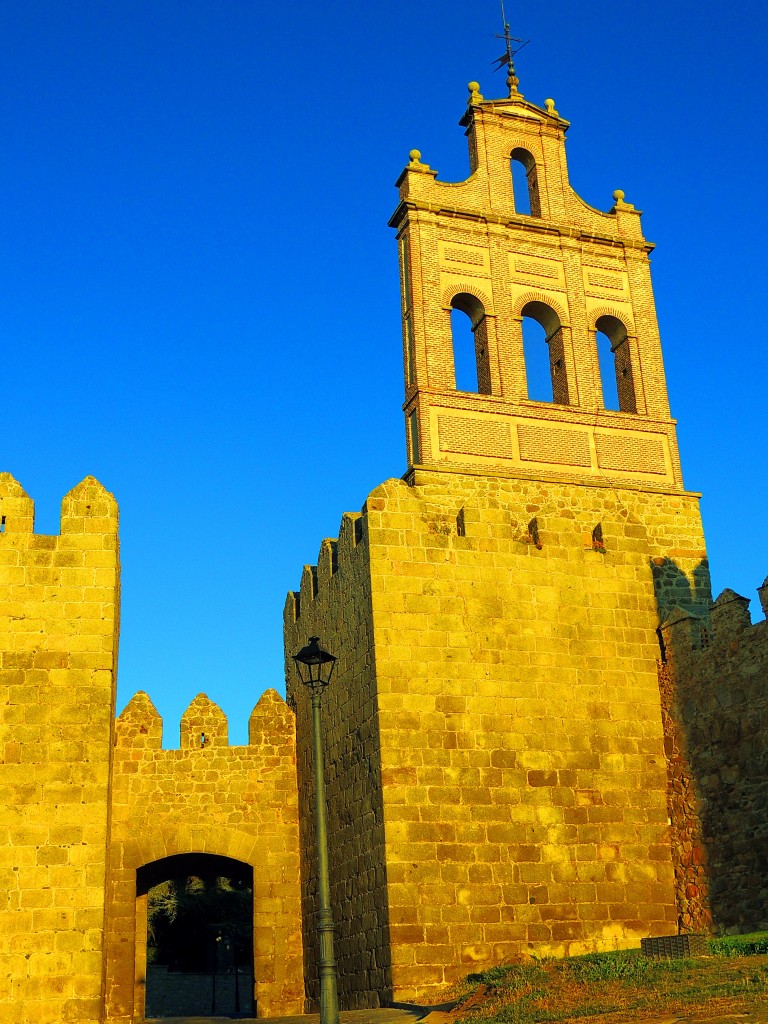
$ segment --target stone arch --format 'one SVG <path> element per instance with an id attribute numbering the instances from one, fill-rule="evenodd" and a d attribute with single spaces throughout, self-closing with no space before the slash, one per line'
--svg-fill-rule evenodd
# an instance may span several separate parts
<path id="1" fill-rule="evenodd" d="M 146 921 L 154 887 L 174 880 L 175 886 L 157 892 L 164 899 L 176 892 L 185 896 L 176 906 L 182 917 L 158 915 L 155 950 L 167 954 L 158 961 L 146 959 L 145 1015 L 155 1016 L 192 1014 L 201 1015 L 229 1013 L 254 1015 L 254 918 L 253 905 L 254 867 L 239 860 L 208 853 L 186 853 L 167 856 L 139 868 L 136 873 L 137 916 L 137 930 L 147 928 L 147 944 L 150 930 Z M 222 887 L 218 884 L 221 877 L 230 881 Z M 195 901 L 195 892 L 202 898 Z"/>
<path id="2" fill-rule="evenodd" d="M 184 826 L 174 829 L 160 830 L 120 844 L 119 862 L 125 869 L 136 870 L 150 863 L 174 855 L 190 853 L 203 853 L 226 857 L 254 865 L 258 865 L 261 848 L 267 844 L 241 830 L 221 828 L 218 824 L 210 827 Z"/>
<path id="3" fill-rule="evenodd" d="M 448 320 L 454 375 L 454 386 L 458 391 L 490 395 L 494 390 L 494 355 L 496 342 L 493 315 L 489 310 L 490 302 L 488 295 L 474 284 L 466 285 L 455 284 L 444 291 L 445 313 Z M 469 324 L 464 321 L 462 316 L 454 317 L 456 311 L 467 317 Z M 471 331 L 471 338 L 466 330 L 467 326 Z"/>
<path id="4" fill-rule="evenodd" d="M 551 307 L 558 317 L 560 322 L 560 326 L 570 330 L 568 310 L 561 297 L 544 291 L 536 290 L 530 290 L 516 297 L 512 309 L 514 316 L 522 319 L 522 309 L 531 302 L 537 302 Z"/>
<path id="5" fill-rule="evenodd" d="M 610 316 L 622 322 L 626 330 L 629 335 L 635 335 L 635 329 L 630 311 L 616 305 L 605 304 L 589 309 L 589 317 L 590 329 L 595 330 L 596 321 L 605 316 Z"/>
<path id="6" fill-rule="evenodd" d="M 529 399 L 563 405 L 575 404 L 576 388 L 576 376 L 569 328 L 565 326 L 556 306 L 545 295 L 544 299 L 534 298 L 520 305 L 520 329 L 522 333 L 528 392 Z M 525 322 L 526 318 L 538 323 L 544 332 L 543 346 L 526 334 Z M 551 397 L 541 391 L 546 363 L 548 363 L 548 384 L 544 385 L 548 393 L 551 384 Z M 546 350 L 546 362 L 539 356 Z"/>
<path id="7" fill-rule="evenodd" d="M 474 297 L 482 304 L 486 316 L 495 316 L 490 289 L 486 290 L 479 287 L 475 282 L 466 281 L 462 281 L 450 285 L 444 289 L 441 297 L 442 305 L 445 310 L 450 310 L 452 307 L 452 301 L 457 295 L 464 294 L 468 294 Z"/>
<path id="8" fill-rule="evenodd" d="M 138 874 L 141 869 L 170 857 L 189 854 L 206 855 L 238 862 L 253 870 L 254 969 L 256 999 L 259 1016 L 297 1014 L 303 1011 L 303 951 L 296 947 L 295 936 L 301 934 L 300 881 L 296 879 L 296 900 L 281 900 L 281 911 L 272 910 L 268 892 L 277 884 L 285 885 L 280 857 L 275 857 L 268 838 L 259 838 L 239 829 L 223 827 L 217 823 L 210 826 L 183 825 L 144 831 L 135 838 L 113 843 L 108 891 L 109 915 L 106 954 L 108 1014 L 144 1020 L 146 982 L 147 895 L 137 891 Z M 280 971 L 274 970 L 279 961 Z"/>
<path id="9" fill-rule="evenodd" d="M 510 154 L 510 170 L 513 180 L 512 184 L 513 196 L 516 212 L 533 217 L 541 217 L 541 202 L 538 179 L 538 162 L 535 154 L 530 151 L 529 143 L 513 145 Z M 513 169 L 515 164 L 521 165 L 526 177 L 524 190 L 527 194 L 521 195 L 514 181 Z M 527 205 L 527 210 L 520 208 Z"/>
<path id="10" fill-rule="evenodd" d="M 637 341 L 630 317 L 606 304 L 591 311 L 590 317 L 592 335 L 595 348 L 595 356 L 598 362 L 602 381 L 603 402 L 605 409 L 617 409 L 622 412 L 637 413 L 640 407 L 638 392 L 640 369 Z M 615 386 L 615 405 L 609 405 L 606 395 L 607 390 L 612 396 Z M 600 334 L 609 341 L 610 349 L 606 348 L 599 338 Z"/>

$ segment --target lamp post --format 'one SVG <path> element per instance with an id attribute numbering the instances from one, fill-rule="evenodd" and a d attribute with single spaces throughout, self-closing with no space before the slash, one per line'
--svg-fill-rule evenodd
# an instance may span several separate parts
<path id="1" fill-rule="evenodd" d="M 336 658 L 320 646 L 318 637 L 310 637 L 308 644 L 293 656 L 301 682 L 309 688 L 311 693 L 316 807 L 316 827 L 318 874 L 318 896 L 317 927 L 319 942 L 320 1024 L 339 1024 L 339 1016 L 333 936 L 334 927 L 330 901 L 329 871 L 324 769 L 320 713 L 322 693 L 330 682 Z"/>

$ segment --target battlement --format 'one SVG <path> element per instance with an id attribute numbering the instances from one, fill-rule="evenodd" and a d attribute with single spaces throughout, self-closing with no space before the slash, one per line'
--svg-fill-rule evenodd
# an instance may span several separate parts
<path id="1" fill-rule="evenodd" d="M 761 645 L 765 645 L 766 666 L 768 666 L 768 577 L 757 589 L 764 619 L 753 624 L 749 608 L 750 600 L 727 588 L 722 591 L 709 607 L 707 614 L 697 614 L 679 607 L 672 610 L 665 618 L 660 627 L 666 659 L 677 662 L 706 662 L 726 656 L 731 661 L 755 649 L 759 655 Z"/>
<path id="2" fill-rule="evenodd" d="M 143 1004 L 143 987 L 135 998 L 134 947 L 140 959 L 147 920 L 134 932 L 137 908 L 146 915 L 146 892 L 137 903 L 137 870 L 191 852 L 230 858 L 253 868 L 255 992 L 260 1014 L 299 1013 L 303 1008 L 301 921 L 297 880 L 300 870 L 294 715 L 275 689 L 263 692 L 250 716 L 248 745 L 229 745 L 227 716 L 206 694 L 197 694 L 180 718 L 180 749 L 162 749 L 162 719 L 146 692 L 137 693 L 116 720 L 111 800 L 111 899 L 107 929 L 110 1020 L 140 1019 L 121 1016 L 120 1006 Z"/>
<path id="3" fill-rule="evenodd" d="M 360 512 L 347 512 L 343 514 L 339 529 L 338 538 L 325 538 L 321 543 L 316 564 L 303 566 L 299 591 L 291 591 L 287 594 L 284 610 L 284 624 L 294 623 L 299 620 L 302 608 L 306 608 L 317 596 L 319 591 L 325 587 L 337 573 L 347 571 L 351 568 L 367 535 L 366 525 L 368 512 L 368 501 Z M 379 489 L 377 488 L 368 498 L 369 502 Z M 397 484 L 401 481 L 392 481 Z"/>
<path id="4" fill-rule="evenodd" d="M 119 516 L 117 503 L 113 495 L 93 476 L 87 476 L 65 495 L 61 504 L 60 538 L 68 537 L 73 540 L 89 535 L 117 535 Z M 41 538 L 48 535 L 39 535 L 34 533 L 35 510 L 33 501 L 21 485 L 10 473 L 2 472 L 0 476 L 0 535 L 33 535 Z M 83 543 L 82 547 L 92 547 L 91 543 Z"/>
<path id="5" fill-rule="evenodd" d="M 223 710 L 204 693 L 198 694 L 190 703 L 180 719 L 180 748 L 162 748 L 163 720 L 147 693 L 138 690 L 115 721 L 115 747 L 125 751 L 162 751 L 179 755 L 187 753 L 205 755 L 224 749 L 268 753 L 281 748 L 292 739 L 294 728 L 293 713 L 276 690 L 268 689 L 260 697 L 249 718 L 249 741 L 246 746 L 230 745 L 228 737 L 228 720 Z"/>
<path id="6" fill-rule="evenodd" d="M 16 973 L 13 997 L 35 1021 L 96 1020 L 102 981 L 101 961 L 93 952 L 102 942 L 109 815 L 111 753 L 119 615 L 118 506 L 113 496 L 92 476 L 81 481 L 62 499 L 60 535 L 34 533 L 34 502 L 10 473 L 0 473 L 0 687 L 6 693 L 0 733 L 0 762 L 5 765 L 6 805 L 3 812 L 14 871 L 14 900 L 0 916 L 0 934 L 16 934 L 16 959 L 23 968 Z M 47 923 L 33 926 L 24 907 L 47 908 Z"/>
<path id="7" fill-rule="evenodd" d="M 293 626 L 321 595 L 333 591 L 335 578 L 359 571 L 361 551 L 368 559 L 391 546 L 403 550 L 414 544 L 434 552 L 441 550 L 449 561 L 500 543 L 505 551 L 545 559 L 568 557 L 596 566 L 606 557 L 609 563 L 635 558 L 639 551 L 647 552 L 660 615 L 663 619 L 677 603 L 696 610 L 709 602 L 709 580 L 705 550 L 700 532 L 696 494 L 657 494 L 597 486 L 576 494 L 568 485 L 497 478 L 491 487 L 479 476 L 418 469 L 404 479 L 392 478 L 379 485 L 368 496 L 360 512 L 343 514 L 338 539 L 323 539 L 316 564 L 303 566 L 299 590 L 288 592 L 284 609 L 284 625 Z"/>

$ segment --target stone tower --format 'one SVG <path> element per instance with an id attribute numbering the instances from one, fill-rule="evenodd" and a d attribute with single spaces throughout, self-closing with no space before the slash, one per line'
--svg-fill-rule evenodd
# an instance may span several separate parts
<path id="1" fill-rule="evenodd" d="M 400 200 L 391 222 L 397 233 L 401 264 L 408 472 L 377 487 L 358 514 L 344 516 L 338 539 L 322 542 L 317 566 L 305 568 L 299 593 L 289 595 L 285 612 L 288 695 L 296 708 L 302 840 L 306 978 L 311 998 L 317 993 L 312 911 L 315 893 L 309 709 L 288 657 L 314 634 L 339 658 L 336 679 L 325 697 L 330 842 L 342 1006 L 366 1006 L 393 999 L 428 1001 L 461 975 L 528 952 L 557 954 L 638 945 L 640 937 L 670 933 L 677 923 L 657 667 L 659 622 L 669 609 L 708 607 L 709 585 L 697 495 L 684 491 L 666 391 L 645 241 L 638 211 L 617 191 L 609 213 L 589 208 L 568 184 L 564 142 L 567 125 L 549 99 L 542 108 L 523 99 L 512 74 L 508 99 L 485 101 L 474 82 L 462 123 L 468 136 L 471 174 L 465 182 L 441 183 L 415 150 L 398 181 Z M 453 309 L 470 318 L 478 380 L 475 392 L 457 391 L 451 328 Z M 544 328 L 539 350 L 549 365 L 552 401 L 530 400 L 522 329 L 527 317 Z M 597 339 L 607 345 L 615 372 L 617 409 L 605 408 Z M 520 164 L 527 188 L 515 195 L 512 170 Z"/>
<path id="2" fill-rule="evenodd" d="M 0 694 L 0 761 L 4 783 L 0 795 L 4 837 L 0 859 L 3 895 L 0 904 L 0 1020 L 5 1024 L 23 1022 L 93 1024 L 103 1018 L 105 886 L 109 863 L 109 797 L 119 613 L 118 511 L 114 497 L 89 476 L 63 498 L 60 536 L 34 534 L 34 504 L 11 474 L 0 472 Z"/>

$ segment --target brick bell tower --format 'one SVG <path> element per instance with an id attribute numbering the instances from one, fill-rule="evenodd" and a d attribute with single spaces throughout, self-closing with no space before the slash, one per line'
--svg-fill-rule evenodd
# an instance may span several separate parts
<path id="1" fill-rule="evenodd" d="M 470 83 L 469 104 L 461 122 L 468 137 L 471 175 L 464 183 L 441 183 L 416 149 L 398 181 L 401 200 L 390 223 L 397 229 L 400 249 L 409 466 L 529 477 L 569 479 L 683 490 L 674 424 L 669 412 L 648 256 L 653 247 L 643 236 L 639 213 L 618 190 L 608 214 L 588 206 L 569 186 L 565 149 L 567 124 L 548 99 L 544 109 L 525 100 L 514 83 L 506 100 L 484 100 L 477 83 Z M 552 402 L 529 400 L 522 328 L 525 317 L 538 322 L 545 332 L 552 386 Z M 451 310 L 460 310 L 471 319 L 477 366 L 477 393 L 456 390 L 451 330 Z M 615 371 L 618 409 L 605 407 L 596 340 L 598 333 L 608 337 Z M 527 196 L 513 194 L 513 164 L 525 171 Z"/>
<path id="2" fill-rule="evenodd" d="M 462 123 L 469 141 L 470 175 L 464 182 L 443 183 L 415 149 L 397 182 L 401 196 L 390 224 L 397 230 L 401 269 L 408 471 L 376 488 L 358 513 L 344 515 L 337 539 L 322 541 L 317 565 L 305 567 L 299 592 L 289 594 L 285 609 L 287 692 L 296 709 L 302 840 L 306 978 L 309 1003 L 316 999 L 317 963 L 312 921 L 315 888 L 309 703 L 289 657 L 314 634 L 338 657 L 336 680 L 324 697 L 332 884 L 342 1005 L 353 1009 L 392 1001 L 439 1002 L 441 989 L 466 974 L 529 953 L 556 955 L 639 945 L 641 937 L 670 934 L 680 917 L 657 671 L 659 622 L 671 608 L 704 609 L 711 598 L 697 494 L 684 491 L 668 402 L 641 215 L 617 190 L 608 213 L 588 207 L 568 184 L 564 142 L 568 125 L 548 99 L 542 107 L 525 100 L 510 66 L 508 97 L 486 101 L 472 82 Z M 457 390 L 451 322 L 453 310 L 472 324 L 477 387 Z M 529 317 L 551 382 L 551 401 L 531 399 L 523 331 Z M 597 343 L 605 345 L 616 386 L 605 394 Z M 524 188 L 515 191 L 514 165 L 521 167 Z"/>

